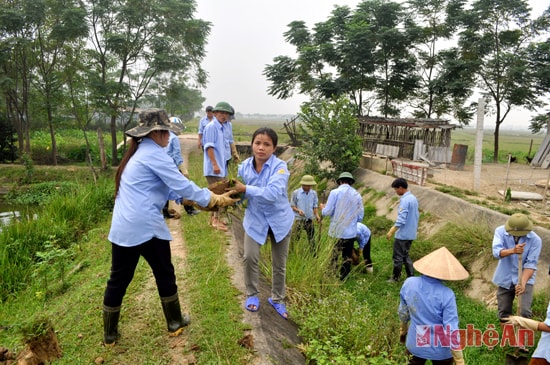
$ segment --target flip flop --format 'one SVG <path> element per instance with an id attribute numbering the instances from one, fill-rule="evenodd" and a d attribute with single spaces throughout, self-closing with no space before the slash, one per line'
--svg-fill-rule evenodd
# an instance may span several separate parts
<path id="1" fill-rule="evenodd" d="M 268 301 L 282 318 L 286 319 L 284 320 L 288 319 L 288 313 L 286 309 L 286 307 L 284 303 L 277 303 L 272 300 L 272 298 L 268 298 Z"/>
<path id="2" fill-rule="evenodd" d="M 259 298 L 256 296 L 251 296 L 247 298 L 245 304 L 245 309 L 252 312 L 257 312 L 259 309 Z M 253 306 L 257 307 L 254 310 Z"/>

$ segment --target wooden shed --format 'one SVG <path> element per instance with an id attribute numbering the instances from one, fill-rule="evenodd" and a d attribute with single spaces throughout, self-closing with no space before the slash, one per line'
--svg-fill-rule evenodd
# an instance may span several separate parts
<path id="1" fill-rule="evenodd" d="M 363 141 L 363 151 L 370 153 L 383 155 L 394 158 L 401 158 L 413 160 L 428 160 L 434 162 L 446 163 L 450 161 L 451 153 L 451 131 L 458 126 L 450 124 L 448 120 L 438 119 L 403 118 L 390 118 L 363 116 L 358 118 L 359 122 L 359 128 L 358 132 Z"/>

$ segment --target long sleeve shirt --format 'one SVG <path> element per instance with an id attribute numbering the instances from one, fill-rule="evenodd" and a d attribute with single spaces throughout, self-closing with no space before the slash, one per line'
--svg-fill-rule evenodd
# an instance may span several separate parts
<path id="1" fill-rule="evenodd" d="M 533 353 L 532 358 L 540 358 L 544 359 L 548 362 L 550 362 L 550 332 L 542 332 L 541 336 L 536 349 Z M 544 322 L 546 325 L 550 326 L 550 302 L 547 309 L 547 314 L 546 318 Z"/>
<path id="2" fill-rule="evenodd" d="M 495 228 L 492 246 L 492 252 L 494 257 L 499 260 L 497 267 L 493 276 L 493 283 L 503 288 L 508 289 L 518 284 L 518 256 L 514 254 L 504 257 L 500 257 L 500 252 L 504 249 L 514 248 L 516 244 L 513 236 L 506 232 L 504 225 Z M 524 250 L 522 257 L 522 268 L 536 270 L 526 284 L 534 285 L 535 281 L 537 265 L 541 251 L 542 243 L 541 239 L 533 230 L 526 235 L 520 238 L 519 243 L 525 243 Z"/>
<path id="3" fill-rule="evenodd" d="M 156 142 L 146 136 L 140 143 L 136 152 L 130 159 L 122 174 L 118 193 L 115 200 L 110 231 L 108 237 L 109 241 L 120 246 L 129 247 L 136 246 L 155 237 L 165 240 L 171 240 L 172 238 L 161 211 L 167 200 L 175 200 L 181 197 L 197 202 L 200 206 L 207 206 L 210 200 L 210 191 L 205 188 L 200 188 L 194 183 L 183 176 L 177 168 L 172 159 Z"/>
<path id="4" fill-rule="evenodd" d="M 417 236 L 419 217 L 418 202 L 415 196 L 409 191 L 401 196 L 398 208 L 398 213 L 396 221 L 394 225 L 398 228 L 398 230 L 395 235 L 395 239 L 406 240 L 414 240 Z"/>
<path id="5" fill-rule="evenodd" d="M 292 192 L 290 203 L 292 207 L 296 207 L 304 212 L 304 215 L 302 216 L 295 212 L 295 218 L 299 220 L 311 220 L 315 218 L 313 210 L 318 207 L 318 198 L 317 194 L 314 190 L 310 189 L 307 193 L 300 187 Z"/>
<path id="6" fill-rule="evenodd" d="M 238 175 L 246 186 L 245 198 L 249 200 L 245 213 L 243 224 L 246 233 L 258 243 L 263 245 L 266 241 L 269 228 L 273 232 L 276 242 L 280 242 L 290 231 L 293 225 L 294 217 L 288 198 L 287 188 L 290 174 L 286 162 L 272 155 L 264 164 L 260 173 L 256 171 L 253 165 L 253 157 L 248 158 L 239 165 L 238 171 Z"/>
<path id="7" fill-rule="evenodd" d="M 357 225 L 357 240 L 359 244 L 359 248 L 362 249 L 365 247 L 369 240 L 371 236 L 371 232 L 369 228 L 365 225 L 362 223 L 358 222 Z"/>
<path id="8" fill-rule="evenodd" d="M 406 279 L 400 291 L 400 302 L 398 310 L 398 316 L 402 322 L 410 322 L 406 340 L 406 347 L 412 354 L 423 359 L 436 360 L 448 359 L 452 357 L 451 350 L 460 348 L 460 337 L 457 332 L 459 323 L 455 296 L 452 290 L 444 285 L 441 280 L 423 275 L 416 277 L 410 277 Z"/>
<path id="9" fill-rule="evenodd" d="M 165 147 L 165 149 L 168 154 L 173 160 L 176 166 L 178 166 L 183 163 L 183 160 L 181 152 L 181 148 L 180 143 L 178 137 L 174 132 L 170 131 L 170 135 L 169 140 L 167 147 Z"/>
<path id="10" fill-rule="evenodd" d="M 225 154 L 225 148 L 224 125 L 221 123 L 214 117 L 213 121 L 205 127 L 202 142 L 204 148 L 203 165 L 203 170 L 204 176 L 214 176 L 225 177 L 227 174 Z M 220 173 L 216 174 L 212 163 L 207 152 L 209 148 L 214 148 L 214 154 L 216 162 L 220 170 Z"/>
<path id="11" fill-rule="evenodd" d="M 354 188 L 347 184 L 341 184 L 339 187 L 331 191 L 326 204 L 322 211 L 322 215 L 331 217 L 328 233 L 330 237 L 344 239 L 355 239 L 357 234 L 357 222 L 362 221 L 364 214 L 364 210 L 361 196 Z"/>

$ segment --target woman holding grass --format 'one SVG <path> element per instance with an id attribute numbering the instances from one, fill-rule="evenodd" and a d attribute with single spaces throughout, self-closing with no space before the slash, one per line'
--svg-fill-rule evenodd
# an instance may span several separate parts
<path id="1" fill-rule="evenodd" d="M 139 114 L 140 125 L 125 132 L 131 138 L 127 151 L 120 164 L 116 174 L 115 201 L 111 226 L 108 238 L 111 243 L 112 255 L 110 275 L 106 288 L 103 302 L 104 344 L 113 345 L 119 336 L 118 327 L 121 305 L 128 286 L 132 280 L 139 258 L 143 256 L 153 271 L 169 332 L 171 336 L 178 336 L 190 321 L 188 316 L 183 317 L 181 312 L 174 270 L 171 260 L 170 244 L 171 236 L 162 213 L 162 208 L 167 200 L 179 200 L 183 198 L 194 201 L 200 206 L 209 208 L 233 205 L 237 200 L 230 197 L 234 192 L 217 195 L 204 188 L 200 188 L 182 174 L 164 149 L 168 144 L 170 130 L 179 132 L 179 127 L 169 121 L 165 110 L 151 109 Z"/>
<path id="2" fill-rule="evenodd" d="M 243 226 L 245 231 L 244 244 L 244 275 L 247 297 L 244 308 L 254 313 L 259 310 L 260 302 L 258 297 L 260 249 L 265 244 L 268 237 L 271 241 L 272 263 L 272 285 L 271 296 L 268 301 L 282 318 L 287 319 L 288 315 L 284 302 L 286 287 L 286 267 L 290 238 L 294 217 L 288 198 L 287 189 L 290 174 L 286 163 L 274 155 L 279 137 L 273 129 L 264 127 L 255 131 L 252 138 L 252 156 L 239 165 L 238 175 L 244 183 L 236 181 L 233 189 L 240 193 L 244 193 L 244 197 L 248 199 L 248 204 L 244 217 Z"/>

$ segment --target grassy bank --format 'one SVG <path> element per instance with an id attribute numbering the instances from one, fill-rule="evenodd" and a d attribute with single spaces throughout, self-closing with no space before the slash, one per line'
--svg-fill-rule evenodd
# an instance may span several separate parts
<path id="1" fill-rule="evenodd" d="M 101 303 L 110 265 L 110 248 L 107 239 L 110 217 L 108 202 L 112 203 L 112 178 L 108 177 L 95 188 L 91 182 L 80 182 L 78 190 L 62 194 L 47 204 L 47 209 L 39 214 L 40 219 L 20 225 L 10 236 L 1 253 L 16 247 L 7 261 L 10 265 L 26 261 L 30 269 L 24 277 L 15 279 L 15 267 L 6 277 L 10 283 L 18 283 L 0 305 L 0 345 L 15 351 L 22 350 L 24 334 L 34 320 L 49 318 L 56 331 L 64 355 L 55 364 L 93 364 L 99 357 L 107 364 L 170 364 L 172 360 L 167 349 L 175 344 L 168 339 L 158 298 L 148 265 L 141 261 L 125 299 L 120 329 L 124 336 L 114 350 L 102 347 Z M 358 265 L 345 282 L 340 282 L 329 265 L 332 242 L 326 235 L 328 220 L 324 220 L 320 253 L 314 257 L 305 237 L 292 242 L 287 269 L 288 299 L 290 315 L 298 323 L 304 343 L 300 346 L 307 358 L 318 364 L 403 364 L 405 349 L 398 341 L 399 322 L 397 316 L 400 286 L 385 283 L 391 272 L 392 244 L 383 237 L 390 221 L 375 214 L 374 202 L 385 194 L 364 187 L 356 186 L 367 198 L 365 223 L 373 229 L 372 254 L 375 267 L 374 275 L 366 275 Z M 195 357 L 197 364 L 249 364 L 253 354 L 236 344 L 243 334 L 242 307 L 238 293 L 230 282 L 231 270 L 225 260 L 227 236 L 207 228 L 207 214 L 202 213 L 194 217 L 181 217 L 187 253 L 185 269 L 176 271 L 179 287 L 186 293 L 183 305 L 191 312 L 193 322 L 188 331 L 187 343 L 180 349 L 183 355 Z M 487 247 L 493 235 L 486 227 L 449 224 L 432 237 L 420 237 L 413 245 L 411 255 L 414 261 L 443 244 L 455 253 L 470 271 L 477 257 L 491 257 Z M 478 301 L 469 298 L 462 293 L 469 283 L 465 281 L 451 285 L 456 294 L 461 328 L 470 325 L 482 332 L 497 324 L 496 312 Z M 467 364 L 494 365 L 503 363 L 505 350 L 498 347 L 492 349 L 483 345 L 466 347 L 465 354 Z M 206 185 L 202 172 L 202 156 L 194 152 L 190 158 L 190 173 L 201 187 Z M 536 319 L 543 319 L 548 301 L 547 295 L 536 295 L 533 308 Z M 27 246 L 16 242 L 35 238 L 35 255 L 25 251 Z M 263 250 L 262 271 L 269 276 L 269 250 Z M 292 171 L 290 191 L 297 187 L 300 171 Z M 421 224 L 434 218 L 422 213 Z M 69 171 L 66 180 L 74 181 L 74 173 Z M 396 197 L 389 197 L 393 205 Z"/>

